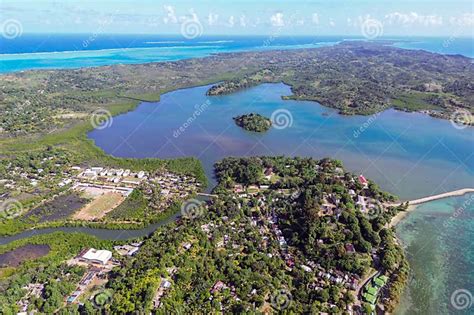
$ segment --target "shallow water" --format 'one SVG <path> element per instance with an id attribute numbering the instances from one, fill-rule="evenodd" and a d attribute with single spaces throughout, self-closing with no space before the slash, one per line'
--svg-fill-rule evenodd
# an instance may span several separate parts
<path id="1" fill-rule="evenodd" d="M 468 308 L 468 302 L 473 303 L 474 287 L 474 193 L 460 197 L 446 198 L 421 205 L 397 226 L 397 233 L 405 247 L 411 267 L 411 278 L 407 289 L 402 299 L 397 314 L 472 314 L 472 306 Z M 468 300 L 461 300 L 462 296 L 466 296 Z"/>

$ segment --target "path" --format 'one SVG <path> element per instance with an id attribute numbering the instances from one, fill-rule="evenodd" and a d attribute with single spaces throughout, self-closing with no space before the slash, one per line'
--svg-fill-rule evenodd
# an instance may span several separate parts
<path id="1" fill-rule="evenodd" d="M 474 193 L 474 188 L 465 188 L 449 192 L 438 194 L 417 199 L 408 201 L 408 207 L 406 211 L 402 211 L 397 213 L 392 219 L 388 227 L 392 227 L 396 225 L 411 211 L 415 210 L 417 205 L 418 205 L 432 201 L 446 198 L 450 197 L 461 196 L 468 193 Z M 391 206 L 398 206 L 403 203 L 398 203 L 396 204 L 391 204 Z"/>

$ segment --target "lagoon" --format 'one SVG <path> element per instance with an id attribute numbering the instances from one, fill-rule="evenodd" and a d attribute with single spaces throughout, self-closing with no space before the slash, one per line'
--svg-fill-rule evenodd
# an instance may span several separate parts
<path id="1" fill-rule="evenodd" d="M 201 160 L 213 185 L 213 163 L 227 156 L 274 155 L 305 156 L 318 158 L 330 157 L 342 160 L 347 168 L 356 173 L 361 173 L 378 183 L 382 188 L 407 200 L 472 186 L 474 182 L 474 128 L 457 129 L 449 121 L 433 118 L 423 114 L 402 112 L 391 109 L 373 116 L 341 116 L 336 110 L 325 107 L 315 102 L 283 100 L 282 96 L 291 94 L 290 87 L 282 83 L 262 85 L 225 96 L 205 96 L 208 86 L 179 90 L 163 94 L 159 103 L 141 103 L 134 111 L 114 117 L 110 127 L 89 132 L 89 137 L 107 153 L 120 157 L 137 157 L 172 158 L 194 156 Z M 268 117 L 280 113 L 277 119 L 288 119 L 288 127 L 280 129 L 274 128 L 263 134 L 245 131 L 234 124 L 232 117 L 251 112 L 256 112 Z"/>

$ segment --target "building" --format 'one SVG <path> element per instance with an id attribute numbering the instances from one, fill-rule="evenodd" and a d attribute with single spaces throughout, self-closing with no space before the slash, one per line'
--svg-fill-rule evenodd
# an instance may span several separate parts
<path id="1" fill-rule="evenodd" d="M 361 185 L 362 184 L 366 189 L 368 186 L 368 182 L 366 178 L 361 174 L 358 178 Z"/>
<path id="2" fill-rule="evenodd" d="M 112 252 L 111 252 L 107 250 L 98 250 L 93 248 L 87 249 L 89 250 L 84 251 L 80 254 L 79 259 L 85 262 L 105 265 L 109 262 L 112 257 Z"/>

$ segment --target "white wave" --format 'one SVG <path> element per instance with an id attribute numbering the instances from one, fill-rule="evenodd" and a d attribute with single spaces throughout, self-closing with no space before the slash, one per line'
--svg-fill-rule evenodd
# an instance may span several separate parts
<path id="1" fill-rule="evenodd" d="M 197 43 L 209 44 L 224 43 L 231 43 L 235 41 L 233 40 L 219 40 L 215 41 L 202 41 Z"/>
<path id="2" fill-rule="evenodd" d="M 186 43 L 183 41 L 148 41 L 143 43 L 147 44 L 175 44 Z"/>

